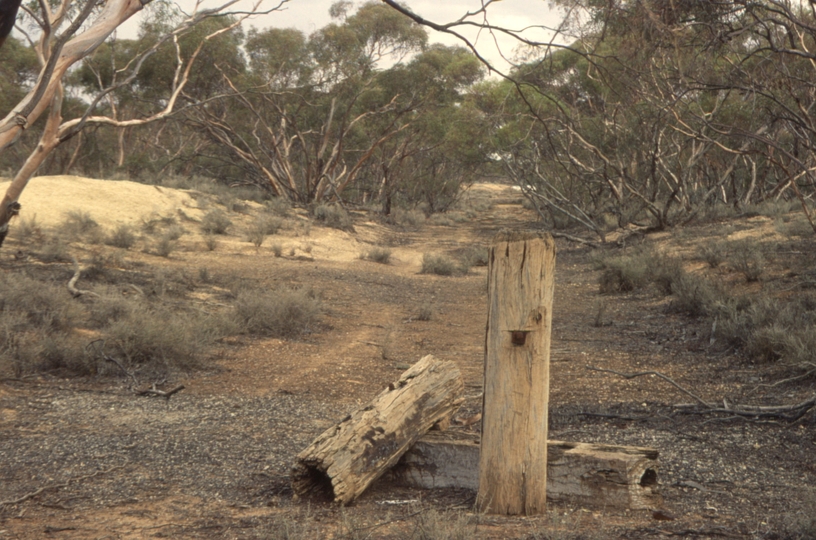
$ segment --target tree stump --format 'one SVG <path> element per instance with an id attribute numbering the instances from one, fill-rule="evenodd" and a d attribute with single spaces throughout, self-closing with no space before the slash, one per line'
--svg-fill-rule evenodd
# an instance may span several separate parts
<path id="1" fill-rule="evenodd" d="M 649 448 L 554 441 L 548 442 L 548 471 L 546 492 L 548 501 L 573 504 L 588 508 L 647 509 L 659 508 L 663 502 L 658 490 L 658 450 Z M 392 470 L 393 477 L 398 483 L 408 486 L 428 489 L 439 488 L 462 488 L 476 491 L 479 487 L 479 438 L 477 434 L 461 432 L 432 432 L 421 438 L 402 458 Z"/>
<path id="2" fill-rule="evenodd" d="M 550 235 L 534 232 L 502 231 L 495 238 L 489 252 L 488 281 L 488 318 L 486 336 L 483 416 L 479 487 L 477 505 L 481 511 L 504 514 L 538 514 L 545 511 L 547 476 L 547 423 L 549 388 L 549 357 L 554 281 L 555 245 Z"/>
<path id="3" fill-rule="evenodd" d="M 461 404 L 464 385 L 459 369 L 451 361 L 440 361 L 429 355 L 420 360 L 366 406 L 357 410 L 319 436 L 311 445 L 299 454 L 292 472 L 293 489 L 298 495 L 322 494 L 341 504 L 348 504 L 358 497 L 371 483 L 393 466 L 414 443 L 437 423 L 449 419 Z"/>

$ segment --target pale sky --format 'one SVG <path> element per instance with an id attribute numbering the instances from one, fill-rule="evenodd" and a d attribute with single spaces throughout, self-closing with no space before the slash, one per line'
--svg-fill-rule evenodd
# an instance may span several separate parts
<path id="1" fill-rule="evenodd" d="M 548 41 L 553 34 L 530 26 L 553 26 L 558 24 L 560 17 L 548 7 L 549 0 L 501 0 L 490 4 L 488 11 L 488 19 L 491 24 L 517 30 L 528 29 L 523 34 L 531 40 Z M 290 0 L 281 11 L 251 19 L 249 24 L 254 27 L 293 27 L 309 34 L 331 22 L 328 12 L 335 0 Z M 403 0 L 403 4 L 419 15 L 436 23 L 445 23 L 458 19 L 468 12 L 478 10 L 482 5 L 482 0 Z M 480 53 L 502 70 L 509 66 L 502 59 L 502 55 L 513 59 L 517 42 L 501 36 L 495 40 L 487 32 L 477 36 L 475 31 L 463 31 L 469 39 L 475 40 Z M 432 42 L 441 42 L 448 45 L 461 44 L 455 37 L 438 33 L 427 28 Z M 138 23 L 130 20 L 121 31 L 120 35 L 134 34 Z M 180 5 L 188 5 L 192 9 L 192 1 L 180 0 Z M 215 0 L 209 0 L 204 5 L 208 7 L 215 4 Z M 355 0 L 355 6 L 363 5 L 364 0 Z M 277 0 L 266 0 L 270 6 Z"/>

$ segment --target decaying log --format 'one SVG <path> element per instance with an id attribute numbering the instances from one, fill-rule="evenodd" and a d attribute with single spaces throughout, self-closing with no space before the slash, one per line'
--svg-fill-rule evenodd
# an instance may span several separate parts
<path id="1" fill-rule="evenodd" d="M 639 509 L 660 507 L 662 500 L 657 490 L 658 450 L 649 448 L 554 441 L 548 442 L 547 501 L 564 502 L 592 508 L 620 508 Z M 462 432 L 432 433 L 421 438 L 390 472 L 397 482 L 412 487 L 429 488 L 464 488 L 476 491 L 479 485 L 479 438 L 477 434 Z"/>
<path id="2" fill-rule="evenodd" d="M 398 462 L 399 458 L 421 437 L 437 423 L 449 419 L 461 404 L 464 385 L 459 369 L 451 362 L 438 360 L 429 354 L 403 373 L 401 377 L 364 407 L 357 410 L 319 436 L 311 445 L 299 454 L 291 476 L 294 491 L 300 495 L 316 493 L 325 495 L 341 504 L 348 504 L 356 498 L 376 479 Z"/>

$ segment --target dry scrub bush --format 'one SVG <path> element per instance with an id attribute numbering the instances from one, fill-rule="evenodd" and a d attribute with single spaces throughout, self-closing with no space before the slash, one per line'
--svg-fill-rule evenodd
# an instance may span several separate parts
<path id="1" fill-rule="evenodd" d="M 45 238 L 41 227 L 36 220 L 36 215 L 32 215 L 34 216 L 21 218 L 16 224 L 14 228 L 18 241 L 22 244 L 28 245 L 34 242 L 40 243 L 44 241 Z"/>
<path id="2" fill-rule="evenodd" d="M 341 230 L 353 230 L 352 221 L 347 211 L 339 205 L 335 204 L 321 204 L 314 208 L 313 215 L 315 219 L 322 222 L 329 227 Z"/>
<path id="3" fill-rule="evenodd" d="M 434 310 L 430 304 L 423 304 L 419 309 L 417 316 L 416 315 L 415 320 L 422 321 L 428 321 L 432 320 L 434 314 Z"/>
<path id="4" fill-rule="evenodd" d="M 487 266 L 489 261 L 489 252 L 488 248 L 484 247 L 471 246 L 462 250 L 459 255 L 460 259 L 465 263 L 467 267 L 480 266 Z"/>
<path id="5" fill-rule="evenodd" d="M 422 227 L 425 223 L 427 219 L 425 213 L 418 209 L 411 209 L 407 210 L 398 208 L 394 209 L 390 217 L 390 221 L 394 224 L 405 228 L 416 229 Z"/>
<path id="6" fill-rule="evenodd" d="M 36 257 L 41 261 L 46 263 L 59 262 L 67 262 L 71 260 L 67 245 L 60 237 L 53 237 L 45 241 L 36 254 Z"/>
<path id="7" fill-rule="evenodd" d="M 177 247 L 177 242 L 169 235 L 164 235 L 160 237 L 155 246 L 155 250 L 157 255 L 167 258 Z"/>
<path id="8" fill-rule="evenodd" d="M 414 534 L 410 537 L 419 540 L 471 540 L 475 535 L 477 522 L 475 517 L 469 516 L 463 512 L 441 512 L 435 509 L 427 509 L 416 516 L 415 521 Z"/>
<path id="9" fill-rule="evenodd" d="M 67 212 L 60 228 L 66 234 L 76 239 L 80 239 L 84 236 L 98 229 L 99 225 L 90 215 L 87 211 L 74 210 Z"/>
<path id="10" fill-rule="evenodd" d="M 282 225 L 283 220 L 278 217 L 266 215 L 256 216 L 255 221 L 248 227 L 247 238 L 256 248 L 260 248 L 267 235 L 277 234 Z"/>
<path id="11" fill-rule="evenodd" d="M 680 261 L 670 257 L 656 253 L 647 249 L 642 249 L 628 255 L 616 256 L 600 259 L 597 263 L 597 268 L 604 270 L 599 281 L 600 290 L 602 294 L 631 291 L 644 288 L 650 284 L 654 285 L 659 292 L 665 295 L 673 294 L 673 287 L 676 281 L 685 275 Z"/>
<path id="12" fill-rule="evenodd" d="M 125 224 L 121 224 L 106 238 L 105 243 L 107 245 L 124 249 L 130 249 L 135 243 L 137 239 L 132 226 Z"/>
<path id="13" fill-rule="evenodd" d="M 727 247 L 722 242 L 717 242 L 713 243 L 707 244 L 699 248 L 698 252 L 699 258 L 707 263 L 710 268 L 716 268 L 726 260 L 727 254 Z"/>
<path id="14" fill-rule="evenodd" d="M 754 282 L 759 281 L 763 274 L 765 269 L 765 259 L 762 253 L 759 245 L 754 242 L 747 241 L 736 244 L 732 263 L 734 269 L 742 273 L 748 282 Z"/>
<path id="15" fill-rule="evenodd" d="M 717 313 L 718 321 L 717 336 L 724 339 L 730 344 L 742 347 L 749 357 L 762 361 L 779 361 L 791 366 L 809 368 L 816 367 L 816 297 L 805 295 L 783 300 L 762 295 L 754 298 L 741 298 L 728 304 Z"/>
<path id="16" fill-rule="evenodd" d="M 309 331 L 311 327 L 317 324 L 321 311 L 320 301 L 311 292 L 301 289 L 295 290 L 286 288 L 282 288 L 275 291 L 267 292 L 261 292 L 254 290 L 246 290 L 239 292 L 235 304 L 235 314 L 239 327 L 248 334 L 281 337 L 292 336 Z"/>
<path id="17" fill-rule="evenodd" d="M 106 346 L 111 355 L 124 360 L 128 365 L 137 366 L 147 370 L 161 372 L 173 369 L 189 369 L 199 366 L 204 352 L 214 341 L 234 332 L 236 328 L 230 319 L 222 315 L 209 315 L 198 312 L 174 310 L 163 304 L 151 304 L 138 302 L 132 306 L 127 314 L 115 320 L 103 330 Z"/>
<path id="18" fill-rule="evenodd" d="M 205 248 L 209 251 L 214 251 L 218 247 L 219 243 L 217 238 L 212 233 L 207 233 L 204 237 L 204 244 Z"/>
<path id="19" fill-rule="evenodd" d="M 222 235 L 226 234 L 228 229 L 232 224 L 231 220 L 228 217 L 222 210 L 215 209 L 204 215 L 201 221 L 201 230 L 207 235 Z"/>
<path id="20" fill-rule="evenodd" d="M 421 274 L 433 274 L 443 276 L 452 276 L 467 273 L 468 268 L 461 265 L 451 258 L 444 255 L 436 255 L 425 253 L 422 260 Z"/>
<path id="21" fill-rule="evenodd" d="M 390 262 L 390 258 L 393 252 L 388 248 L 374 247 L 367 252 L 363 254 L 362 258 L 364 259 L 382 264 L 387 264 Z"/>
<path id="22" fill-rule="evenodd" d="M 22 316 L 28 326 L 50 331 L 65 331 L 74 327 L 76 322 L 82 315 L 82 308 L 75 303 L 65 287 L 39 281 L 20 274 L 0 274 L 0 314 L 5 317 L 9 314 L 14 314 Z"/>

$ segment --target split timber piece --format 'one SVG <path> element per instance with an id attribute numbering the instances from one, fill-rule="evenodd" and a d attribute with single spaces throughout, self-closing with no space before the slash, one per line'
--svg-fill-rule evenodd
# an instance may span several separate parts
<path id="1" fill-rule="evenodd" d="M 421 359 L 367 405 L 357 410 L 319 436 L 311 445 L 299 454 L 291 474 L 293 489 L 299 495 L 322 494 L 341 504 L 348 504 L 358 497 L 370 484 L 397 463 L 402 455 L 437 423 L 444 424 L 461 405 L 464 385 L 459 369 L 451 361 L 440 361 L 429 355 Z"/>
<path id="2" fill-rule="evenodd" d="M 657 490 L 658 450 L 650 448 L 556 441 L 550 440 L 548 444 L 547 501 L 567 503 L 590 508 L 650 509 L 661 507 L 662 498 Z M 479 436 L 473 433 L 457 432 L 432 432 L 420 439 L 392 470 L 393 478 L 403 485 L 428 489 L 435 488 L 463 488 L 477 491 L 479 484 Z"/>

